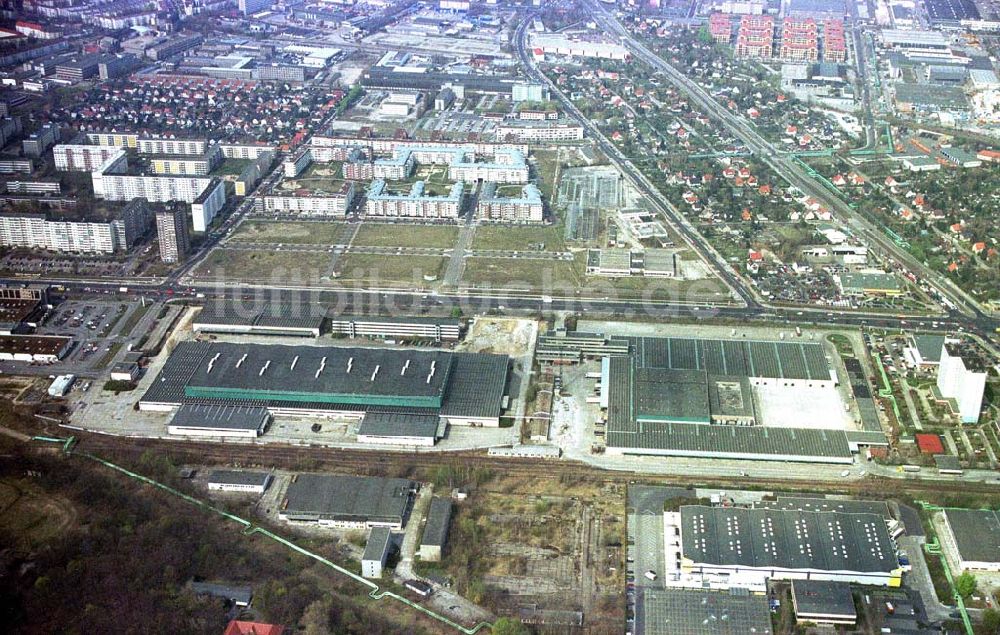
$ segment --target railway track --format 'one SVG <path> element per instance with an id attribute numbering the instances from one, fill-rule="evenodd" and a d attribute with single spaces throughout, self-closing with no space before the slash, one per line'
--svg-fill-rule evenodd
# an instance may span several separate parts
<path id="1" fill-rule="evenodd" d="M 565 478 L 612 484 L 639 482 L 689 487 L 740 489 L 806 490 L 826 494 L 844 494 L 888 498 L 908 495 L 918 499 L 942 493 L 942 484 L 930 481 L 892 479 L 872 477 L 859 481 L 816 481 L 808 484 L 761 479 L 717 477 L 713 478 L 664 475 L 605 469 L 571 460 L 488 457 L 485 451 L 465 451 L 438 453 L 343 449 L 267 444 L 253 446 L 192 441 L 149 439 L 124 439 L 83 432 L 78 434 L 78 449 L 108 458 L 123 457 L 134 459 L 148 451 L 169 456 L 175 463 L 204 464 L 310 471 L 326 471 L 379 476 L 403 475 L 416 470 L 428 470 L 448 466 L 469 471 L 483 469 L 506 475 L 548 479 Z M 996 487 L 987 483 L 963 482 L 961 491 L 968 494 L 997 493 Z"/>

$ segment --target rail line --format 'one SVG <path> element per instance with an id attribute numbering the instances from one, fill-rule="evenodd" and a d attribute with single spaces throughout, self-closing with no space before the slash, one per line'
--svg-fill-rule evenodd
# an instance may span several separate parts
<path id="1" fill-rule="evenodd" d="M 933 481 L 895 479 L 873 476 L 859 481 L 819 480 L 806 484 L 747 477 L 734 478 L 652 474 L 634 471 L 606 469 L 567 459 L 504 458 L 488 457 L 484 451 L 460 451 L 445 453 L 405 453 L 396 451 L 362 450 L 268 444 L 247 446 L 175 440 L 119 438 L 78 432 L 77 439 L 83 450 L 135 457 L 148 450 L 171 455 L 178 461 L 195 464 L 223 464 L 245 467 L 261 467 L 308 471 L 326 471 L 373 475 L 388 475 L 410 469 L 432 469 L 444 466 L 500 471 L 506 475 L 533 477 L 576 477 L 593 481 L 618 484 L 634 482 L 730 489 L 780 489 L 792 487 L 827 494 L 871 495 L 877 491 L 884 498 L 908 494 L 918 497 L 928 497 L 941 492 L 941 484 Z M 965 493 L 996 493 L 996 486 L 988 483 L 964 482 L 961 487 Z M 249 448 L 253 449 L 252 457 L 247 453 Z"/>

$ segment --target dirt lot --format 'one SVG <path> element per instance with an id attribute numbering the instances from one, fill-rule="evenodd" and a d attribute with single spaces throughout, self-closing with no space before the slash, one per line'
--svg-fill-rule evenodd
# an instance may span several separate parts
<path id="1" fill-rule="evenodd" d="M 424 563 L 425 570 L 444 574 L 453 580 L 457 591 L 501 613 L 528 604 L 536 604 L 539 609 L 583 611 L 586 633 L 613 632 L 620 627 L 623 617 L 625 517 L 624 488 L 612 485 L 606 486 L 566 477 L 558 479 L 506 477 L 489 481 L 456 506 L 449 543 L 450 547 L 439 567 Z"/>

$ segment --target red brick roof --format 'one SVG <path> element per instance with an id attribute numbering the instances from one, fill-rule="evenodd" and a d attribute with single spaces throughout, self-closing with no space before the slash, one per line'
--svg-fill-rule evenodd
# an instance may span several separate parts
<path id="1" fill-rule="evenodd" d="M 921 452 L 925 454 L 943 454 L 945 451 L 940 437 L 935 434 L 919 433 L 915 435 L 916 441 Z"/>
<path id="2" fill-rule="evenodd" d="M 284 631 L 284 626 L 244 621 L 234 620 L 229 623 L 223 635 L 282 635 Z"/>

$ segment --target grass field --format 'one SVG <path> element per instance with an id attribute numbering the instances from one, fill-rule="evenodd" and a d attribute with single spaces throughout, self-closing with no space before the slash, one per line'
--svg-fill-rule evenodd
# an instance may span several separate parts
<path id="1" fill-rule="evenodd" d="M 583 282 L 584 276 L 584 260 L 579 257 L 574 261 L 499 259 L 468 257 L 466 261 L 462 282 L 467 285 L 483 287 L 529 289 L 551 295 L 574 294 Z"/>
<path id="2" fill-rule="evenodd" d="M 472 245 L 472 250 L 532 251 L 530 244 L 544 244 L 544 251 L 561 251 L 565 248 L 564 233 L 564 227 L 560 225 L 528 227 L 518 226 L 502 226 L 484 225 L 477 228 Z"/>
<path id="3" fill-rule="evenodd" d="M 360 228 L 352 245 L 362 246 L 399 247 L 451 248 L 455 243 L 459 234 L 459 228 L 455 226 L 392 225 L 386 224 L 364 224 Z"/>
<path id="4" fill-rule="evenodd" d="M 266 282 L 280 282 L 299 281 L 306 283 L 323 275 L 330 263 L 330 255 L 325 253 L 282 252 L 276 251 L 252 251 L 215 249 L 203 262 L 195 272 L 196 277 L 227 280 Z"/>
<path id="5" fill-rule="evenodd" d="M 678 280 L 666 278 L 649 278 L 638 276 L 612 279 L 590 276 L 585 284 L 591 291 L 588 295 L 601 297 L 636 298 L 663 301 L 667 300 L 681 302 L 724 301 L 728 296 L 725 286 L 714 278 L 698 280 Z"/>
<path id="6" fill-rule="evenodd" d="M 298 244 L 335 244 L 345 224 L 336 222 L 296 222 L 244 221 L 233 236 L 233 240 L 249 242 Z"/>
<path id="7" fill-rule="evenodd" d="M 429 256 L 390 256 L 347 253 L 339 262 L 337 268 L 339 273 L 338 280 L 346 282 L 364 282 L 370 286 L 398 285 L 402 284 L 413 287 L 425 287 L 431 284 L 422 279 L 425 274 L 439 277 L 443 275 L 448 259 L 443 257 Z"/>

